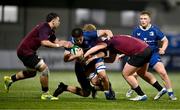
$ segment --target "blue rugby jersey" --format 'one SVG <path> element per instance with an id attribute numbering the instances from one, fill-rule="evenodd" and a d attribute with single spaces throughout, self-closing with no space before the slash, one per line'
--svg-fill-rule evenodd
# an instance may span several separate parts
<path id="1" fill-rule="evenodd" d="M 153 51 L 154 52 L 158 52 L 158 47 L 159 49 L 158 42 L 158 41 L 163 39 L 165 36 L 160 30 L 157 26 L 151 25 L 149 26 L 145 29 L 144 30 L 141 26 L 137 26 L 133 31 L 132 36 L 140 39 L 144 41 L 148 44 L 149 44 L 149 45 Z"/>
<path id="2" fill-rule="evenodd" d="M 97 31 L 84 31 L 83 34 L 84 39 L 82 44 L 81 45 L 77 45 L 82 48 L 85 52 L 92 47 L 95 46 L 96 42 L 98 39 Z M 76 44 L 73 37 L 70 38 L 70 39 L 73 44 Z"/>

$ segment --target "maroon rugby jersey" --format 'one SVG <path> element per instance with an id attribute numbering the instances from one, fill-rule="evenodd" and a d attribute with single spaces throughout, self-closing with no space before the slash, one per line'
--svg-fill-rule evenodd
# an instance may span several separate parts
<path id="1" fill-rule="evenodd" d="M 35 54 L 37 50 L 41 45 L 41 41 L 44 40 L 48 40 L 50 36 L 54 35 L 54 32 L 50 27 L 48 23 L 40 23 L 40 24 L 33 28 L 32 31 L 27 34 L 23 39 L 18 46 L 17 50 L 17 54 L 19 55 L 26 56 L 30 55 Z"/>
<path id="2" fill-rule="evenodd" d="M 112 39 L 105 41 L 107 43 L 108 47 L 110 50 L 114 50 L 114 52 L 118 53 L 122 53 L 128 56 L 130 56 L 140 53 L 144 51 L 144 49 L 148 47 L 148 44 L 147 44 L 143 41 L 133 37 L 127 37 L 127 35 L 116 35 L 112 37 Z"/>

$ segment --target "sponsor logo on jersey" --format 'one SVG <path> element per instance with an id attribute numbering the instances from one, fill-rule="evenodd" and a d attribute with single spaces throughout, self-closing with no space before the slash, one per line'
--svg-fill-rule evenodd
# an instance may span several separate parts
<path id="1" fill-rule="evenodd" d="M 147 39 L 148 38 L 143 38 L 146 43 Z"/>
<path id="2" fill-rule="evenodd" d="M 150 36 L 154 36 L 154 32 L 152 31 L 150 32 L 149 33 Z"/>

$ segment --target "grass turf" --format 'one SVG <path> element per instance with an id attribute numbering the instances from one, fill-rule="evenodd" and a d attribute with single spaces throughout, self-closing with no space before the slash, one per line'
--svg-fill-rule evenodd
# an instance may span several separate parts
<path id="1" fill-rule="evenodd" d="M 54 109 L 73 110 L 121 110 L 119 109 L 134 110 L 138 109 L 145 110 L 154 110 L 165 109 L 169 110 L 180 109 L 180 100 L 174 101 L 169 100 L 167 95 L 164 95 L 160 100 L 156 101 L 153 100 L 153 98 L 157 93 L 157 91 L 151 86 L 145 82 L 143 80 L 139 79 L 140 85 L 148 97 L 147 101 L 140 102 L 136 102 L 130 101 L 125 97 L 125 94 L 129 87 L 126 82 L 122 77 L 121 73 L 119 72 L 112 72 L 108 71 L 107 74 L 108 74 L 114 90 L 115 90 L 117 100 L 113 101 L 106 100 L 104 95 L 103 92 L 98 92 L 97 97 L 96 99 L 92 99 L 91 96 L 90 96 L 86 98 L 82 97 L 66 92 L 65 92 L 59 96 L 59 100 L 57 101 L 45 101 L 40 99 L 41 93 L 41 89 L 39 81 L 39 73 L 36 77 L 29 79 L 25 80 L 14 83 L 10 89 L 10 93 L 5 93 L 4 91 L 4 87 L 3 76 L 6 75 L 10 75 L 18 71 L 0 71 L 0 109 L 41 109 L 45 110 L 49 109 L 50 110 Z M 60 72 L 51 72 L 49 83 L 50 87 L 50 91 L 52 94 L 54 89 L 55 90 L 59 82 L 62 81 L 66 84 L 75 85 L 79 85 L 73 72 L 62 72 L 58 71 Z M 179 82 L 180 74 L 176 73 L 169 73 L 169 75 L 171 79 L 173 84 L 173 88 L 175 92 L 175 94 L 179 99 L 180 93 L 180 89 Z M 156 75 L 156 76 L 161 84 L 162 84 L 162 82 L 158 75 Z M 134 96 L 136 95 L 135 93 Z"/>

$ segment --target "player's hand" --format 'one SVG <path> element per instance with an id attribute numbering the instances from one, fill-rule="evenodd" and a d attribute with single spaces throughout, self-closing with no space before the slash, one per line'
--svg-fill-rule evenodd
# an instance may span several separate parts
<path id="1" fill-rule="evenodd" d="M 64 46 L 65 48 L 69 48 L 73 47 L 73 44 L 71 42 L 67 41 L 68 42 L 64 42 Z"/>
<path id="2" fill-rule="evenodd" d="M 121 55 L 117 55 L 115 61 L 117 61 L 117 62 L 122 60 L 125 56 L 125 54 L 119 54 Z"/>
<path id="3" fill-rule="evenodd" d="M 165 50 L 163 48 L 159 48 L 159 53 L 160 55 L 164 55 L 165 54 Z"/>
<path id="4" fill-rule="evenodd" d="M 78 48 L 76 55 L 76 57 L 82 57 L 83 56 L 83 52 L 82 48 Z"/>
<path id="5" fill-rule="evenodd" d="M 87 58 L 86 56 L 85 63 L 87 65 L 92 61 L 98 58 L 97 55 L 92 55 L 94 56 L 89 55 Z"/>
<path id="6" fill-rule="evenodd" d="M 56 42 L 56 45 L 59 45 L 56 47 L 62 47 L 62 46 L 66 48 L 70 48 L 74 46 L 73 45 L 70 41 L 60 40 L 56 40 L 55 44 Z"/>
<path id="7" fill-rule="evenodd" d="M 86 56 L 85 63 L 87 66 L 91 61 L 95 59 L 95 57 L 90 55 L 87 57 Z"/>

